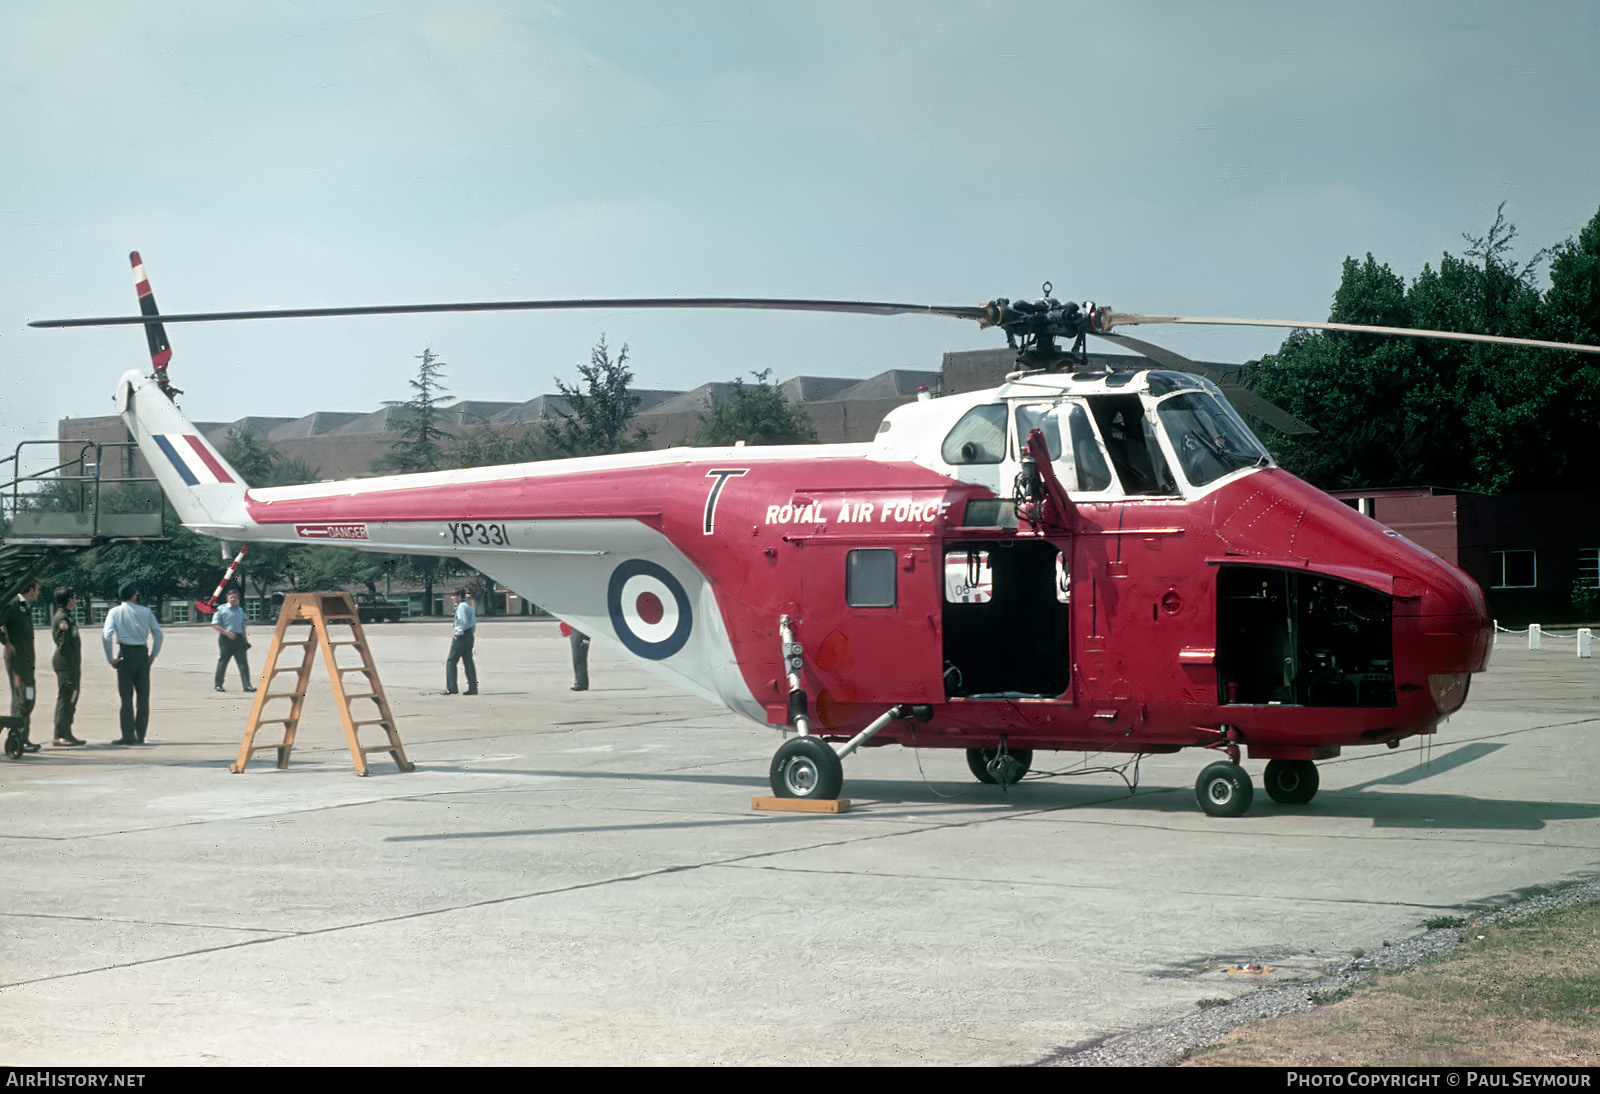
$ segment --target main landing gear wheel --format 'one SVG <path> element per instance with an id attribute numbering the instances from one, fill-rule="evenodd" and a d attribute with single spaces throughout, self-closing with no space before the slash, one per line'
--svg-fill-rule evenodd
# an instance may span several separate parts
<path id="1" fill-rule="evenodd" d="M 1253 788 L 1250 778 L 1243 768 L 1231 761 L 1218 761 L 1204 768 L 1196 781 L 1195 793 L 1202 810 L 1210 816 L 1231 817 L 1243 815 L 1249 808 L 1253 799 Z"/>
<path id="2" fill-rule="evenodd" d="M 830 744 L 815 737 L 805 736 L 788 740 L 777 751 L 770 767 L 770 784 L 775 796 L 785 798 L 831 800 L 837 799 L 842 788 L 843 776 L 841 760 Z"/>
<path id="3" fill-rule="evenodd" d="M 1264 787 L 1271 800 L 1281 804 L 1299 805 L 1309 803 L 1318 791 L 1320 780 L 1316 766 L 1312 761 L 1274 759 L 1267 763 L 1263 778 Z"/>
<path id="4" fill-rule="evenodd" d="M 1002 757 L 1000 749 L 971 748 L 966 750 L 967 763 L 973 775 L 982 783 L 993 785 L 1011 785 L 1020 781 L 1032 767 L 1033 751 L 1028 749 L 1006 749 Z"/>

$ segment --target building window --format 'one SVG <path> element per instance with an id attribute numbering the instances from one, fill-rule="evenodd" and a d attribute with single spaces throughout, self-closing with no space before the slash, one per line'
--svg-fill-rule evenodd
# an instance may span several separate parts
<path id="1" fill-rule="evenodd" d="M 856 607 L 893 607 L 896 602 L 896 555 L 893 549 L 856 549 L 849 552 L 847 557 L 846 594 L 847 604 Z"/>
<path id="2" fill-rule="evenodd" d="M 1533 588 L 1537 586 L 1536 552 L 1530 549 L 1491 551 L 1491 574 L 1493 581 L 1491 587 L 1496 589 Z"/>
<path id="3" fill-rule="evenodd" d="M 1578 576 L 1577 581 L 1578 587 L 1586 589 L 1600 589 L 1600 548 L 1581 548 L 1578 553 Z"/>

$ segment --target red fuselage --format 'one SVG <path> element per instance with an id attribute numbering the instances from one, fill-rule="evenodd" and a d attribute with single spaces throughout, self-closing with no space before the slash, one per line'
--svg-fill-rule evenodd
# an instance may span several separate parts
<path id="1" fill-rule="evenodd" d="M 1154 498 L 1079 504 L 1065 532 L 1041 534 L 1007 520 L 992 491 L 917 465 L 841 455 L 782 461 L 755 454 L 706 462 L 692 450 L 672 462 L 323 497 L 246 502 L 251 519 L 266 526 L 321 520 L 433 527 L 442 520 L 537 528 L 525 522 L 636 521 L 664 537 L 709 584 L 743 685 L 773 725 L 787 722 L 789 688 L 780 643 L 779 618 L 793 620 L 816 734 L 847 737 L 898 703 L 930 706 L 931 720 L 895 722 L 875 739 L 939 747 L 994 747 L 1150 752 L 1217 743 L 1227 730 L 1255 756 L 1320 759 L 1340 747 L 1427 733 L 1464 698 L 1465 675 L 1486 667 L 1492 630 L 1480 591 L 1462 572 L 1284 471 L 1270 467 L 1241 475 L 1196 498 Z M 986 581 L 983 603 L 952 602 L 952 577 L 964 568 Z"/>

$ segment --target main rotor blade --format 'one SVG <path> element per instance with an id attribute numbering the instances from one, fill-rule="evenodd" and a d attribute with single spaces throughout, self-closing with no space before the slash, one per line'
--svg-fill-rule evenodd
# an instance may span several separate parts
<path id="1" fill-rule="evenodd" d="M 1138 315 L 1108 312 L 1105 317 L 1108 330 L 1116 326 L 1160 323 L 1223 326 L 1249 326 L 1323 330 L 1510 345 L 1573 351 L 1600 355 L 1600 346 L 1457 332 L 1342 323 L 1253 319 Z"/>
<path id="2" fill-rule="evenodd" d="M 686 297 L 505 301 L 285 309 L 40 320 L 29 322 L 30 327 L 49 328 L 186 323 L 243 320 L 466 312 L 568 310 L 684 309 L 746 309 L 890 315 L 911 314 L 940 316 L 984 322 L 987 313 L 984 307 L 947 307 L 899 303 L 767 298 Z"/>
<path id="3" fill-rule="evenodd" d="M 1215 370 L 1188 359 L 1170 350 L 1128 336 L 1111 333 L 1097 333 L 1097 337 L 1128 347 L 1159 363 L 1179 371 L 1204 376 L 1216 383 L 1230 403 L 1240 412 L 1254 417 L 1281 433 L 1295 435 L 1317 433 L 1315 429 L 1274 404 L 1239 385 L 1225 379 Z"/>

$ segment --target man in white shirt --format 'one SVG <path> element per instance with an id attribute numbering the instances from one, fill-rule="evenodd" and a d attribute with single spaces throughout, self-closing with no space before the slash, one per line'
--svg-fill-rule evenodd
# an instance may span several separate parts
<path id="1" fill-rule="evenodd" d="M 239 589 L 230 587 L 227 593 L 227 604 L 215 610 L 213 628 L 219 635 L 219 657 L 214 676 L 215 691 L 222 692 L 227 666 L 230 660 L 236 661 L 239 669 L 243 692 L 253 693 L 256 689 L 251 682 L 247 653 L 249 643 L 246 637 L 247 617 L 242 605 Z"/>
<path id="2" fill-rule="evenodd" d="M 107 614 L 102 634 L 103 648 L 107 661 L 116 669 L 121 703 L 120 712 L 121 738 L 110 742 L 115 745 L 144 744 L 148 724 L 150 668 L 163 643 L 163 635 L 158 621 L 149 609 L 137 603 L 138 589 L 134 581 L 125 581 L 117 591 L 121 602 Z"/>
<path id="3" fill-rule="evenodd" d="M 479 694 L 473 653 L 476 621 L 475 609 L 467 598 L 465 588 L 457 588 L 450 595 L 455 608 L 453 624 L 453 637 L 446 663 L 446 688 L 442 694 L 452 695 L 457 693 L 457 661 L 464 661 L 467 684 L 466 696 Z"/>

